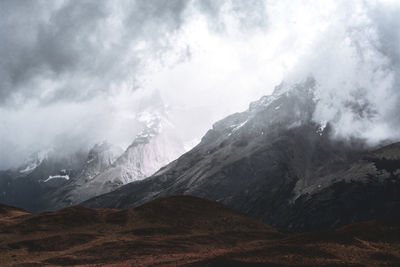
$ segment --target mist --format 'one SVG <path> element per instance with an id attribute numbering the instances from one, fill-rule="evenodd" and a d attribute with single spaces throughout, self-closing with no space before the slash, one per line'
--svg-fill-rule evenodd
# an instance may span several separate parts
<path id="1" fill-rule="evenodd" d="M 35 151 L 51 147 L 89 147 L 105 139 L 122 147 L 128 146 L 140 129 L 137 119 L 137 114 L 161 102 L 168 107 L 169 118 L 188 147 L 194 146 L 214 122 L 232 113 L 245 110 L 250 102 L 264 95 L 271 94 L 275 86 L 282 82 L 295 83 L 311 75 L 315 78 L 317 107 L 313 120 L 321 124 L 332 123 L 337 138 L 362 137 L 372 144 L 385 140 L 399 140 L 400 30 L 400 3 L 396 1 L 240 1 L 181 0 L 163 1 L 0 1 L 0 57 L 0 169 L 14 167 Z"/>

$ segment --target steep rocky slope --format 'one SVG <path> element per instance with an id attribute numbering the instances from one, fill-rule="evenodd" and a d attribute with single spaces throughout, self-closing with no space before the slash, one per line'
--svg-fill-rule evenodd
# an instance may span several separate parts
<path id="1" fill-rule="evenodd" d="M 151 175 L 163 166 L 175 159 L 184 152 L 184 148 L 178 137 L 174 135 L 173 130 L 156 116 L 134 140 L 130 146 L 118 157 L 114 157 L 112 161 L 101 164 L 102 168 L 97 168 L 93 171 L 91 167 L 94 163 L 96 167 L 100 166 L 97 159 L 105 157 L 101 155 L 96 156 L 93 162 L 89 155 L 88 163 L 79 173 L 78 175 L 56 190 L 44 196 L 42 203 L 43 210 L 54 210 L 77 204 L 92 197 L 113 191 L 123 185 L 136 180 L 140 180 Z M 109 146 L 103 153 L 109 154 L 116 149 Z"/>
<path id="2" fill-rule="evenodd" d="M 310 78 L 302 83 L 291 86 L 283 84 L 277 88 L 273 94 L 251 104 L 247 111 L 234 114 L 214 124 L 212 129 L 204 136 L 200 144 L 146 180 L 131 183 L 113 192 L 92 199 L 82 204 L 91 207 L 132 208 L 151 200 L 172 195 L 192 195 L 215 200 L 243 213 L 259 219 L 273 227 L 293 231 L 303 231 L 328 227 L 337 227 L 346 224 L 400 213 L 400 183 L 399 174 L 400 144 L 395 144 L 377 149 L 372 149 L 365 146 L 362 140 L 341 140 L 333 138 L 333 131 L 329 124 L 321 125 L 314 122 L 313 115 L 316 103 L 313 93 L 315 86 L 314 80 Z"/>

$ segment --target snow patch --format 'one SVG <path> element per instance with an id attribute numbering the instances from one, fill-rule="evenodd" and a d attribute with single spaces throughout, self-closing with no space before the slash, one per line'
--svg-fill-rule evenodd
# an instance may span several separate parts
<path id="1" fill-rule="evenodd" d="M 239 124 L 231 126 L 233 127 L 232 133 L 233 132 L 234 132 L 243 127 L 248 121 L 248 120 L 245 121 Z"/>
<path id="2" fill-rule="evenodd" d="M 25 169 L 18 171 L 21 173 L 25 173 L 33 171 L 38 165 L 36 163 L 33 163 L 29 164 Z"/>
<path id="3" fill-rule="evenodd" d="M 46 182 L 47 182 L 53 179 L 63 179 L 68 180 L 70 179 L 69 175 L 53 175 L 55 176 L 50 176 L 45 180 L 43 181 Z"/>

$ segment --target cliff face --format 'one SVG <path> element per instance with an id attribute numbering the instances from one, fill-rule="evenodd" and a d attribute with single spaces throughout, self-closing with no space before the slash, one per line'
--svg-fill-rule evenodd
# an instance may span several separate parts
<path id="1" fill-rule="evenodd" d="M 115 154 L 116 149 L 112 146 L 108 147 L 98 155 L 94 157 L 95 161 L 92 163 L 90 155 L 86 165 L 77 177 L 69 182 L 64 186 L 49 194 L 43 202 L 43 208 L 53 210 L 77 204 L 90 198 L 115 190 L 123 185 L 134 181 L 141 180 L 153 174 L 162 167 L 175 159 L 184 152 L 184 147 L 173 127 L 166 118 L 159 114 L 145 114 L 145 126 L 141 133 L 137 135 L 129 147 L 122 153 Z M 93 164 L 96 168 L 92 170 Z"/>

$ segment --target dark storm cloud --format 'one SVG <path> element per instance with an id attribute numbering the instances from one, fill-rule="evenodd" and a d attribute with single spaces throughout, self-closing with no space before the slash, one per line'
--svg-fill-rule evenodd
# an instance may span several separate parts
<path id="1" fill-rule="evenodd" d="M 68 1 L 64 2 L 40 1 L 0 1 L 0 9 L 2 13 L 0 24 L 0 34 L 2 38 L 0 53 L 2 59 L 0 67 L 0 98 L 3 103 L 13 98 L 24 100 L 28 98 L 40 98 L 45 101 L 50 101 L 64 99 L 78 99 L 92 96 L 98 90 L 107 90 L 111 83 L 132 73 L 132 69 L 139 63 L 138 57 L 130 51 L 135 42 L 143 40 L 153 42 L 149 45 L 156 46 L 156 42 L 180 27 L 182 13 L 185 8 L 187 1 L 180 0 L 170 1 L 162 1 L 156 5 L 151 1 Z M 48 81 L 66 81 L 62 83 L 44 88 L 42 83 L 36 84 L 37 79 Z M 45 95 L 41 94 L 46 90 L 51 91 Z M 160 50 L 162 45 L 158 44 Z"/>
<path id="2" fill-rule="evenodd" d="M 193 117 L 197 120 L 196 138 L 200 138 L 203 130 L 222 117 L 245 108 L 249 102 L 269 92 L 283 79 L 296 83 L 311 74 L 316 78 L 318 105 L 314 118 L 322 124 L 329 122 L 335 126 L 338 136 L 362 136 L 375 142 L 386 139 L 400 139 L 400 109 L 400 5 L 397 1 L 361 0 L 302 1 L 234 0 L 118 0 L 88 1 L 0 0 L 0 169 L 18 163 L 31 152 L 60 143 L 79 144 L 105 138 L 113 142 L 130 142 L 135 133 L 134 116 L 143 105 L 140 98 L 152 99 L 152 90 L 159 89 L 164 100 L 172 104 L 180 131 L 194 137 Z M 152 105 L 151 101 L 145 101 L 145 105 Z"/>
<path id="3" fill-rule="evenodd" d="M 216 20 L 223 29 L 226 22 L 223 18 L 229 15 L 245 27 L 255 27 L 254 23 L 265 13 L 263 9 L 259 9 L 261 1 L 236 1 L 176 0 L 103 0 L 27 1 L 1 0 L 0 6 L 0 169 L 20 163 L 23 158 L 35 151 L 62 143 L 79 144 L 105 138 L 119 141 L 124 136 L 124 142 L 130 142 L 135 133 L 135 126 L 130 118 L 135 110 L 139 98 L 128 94 L 125 90 L 134 91 L 141 87 L 141 76 L 149 71 L 153 62 L 163 65 L 165 55 L 170 53 L 179 55 L 177 61 L 190 57 L 192 51 L 188 45 L 177 44 L 177 37 L 182 29 L 193 16 L 207 17 L 211 29 Z M 127 101 L 128 97 L 132 98 L 131 102 Z M 118 130 L 110 132 L 113 127 Z"/>
<path id="4" fill-rule="evenodd" d="M 202 0 L 198 1 L 183 0 L 155 1 L 142 0 L 130 1 L 83 1 L 0 1 L 0 35 L 2 39 L 0 46 L 0 102 L 12 104 L 31 99 L 36 99 L 46 103 L 63 100 L 82 100 L 92 97 L 100 92 L 108 91 L 111 87 L 128 78 L 135 79 L 136 71 L 141 63 L 143 56 L 153 56 L 160 57 L 162 52 L 174 46 L 170 41 L 171 36 L 179 30 L 184 23 L 188 5 L 193 7 L 202 6 L 199 11 L 211 18 L 218 20 L 222 7 L 231 2 Z M 263 11 L 261 1 L 242 1 L 232 0 L 232 10 L 244 26 L 251 26 L 261 22 Z M 144 47 L 134 47 L 142 42 Z"/>

